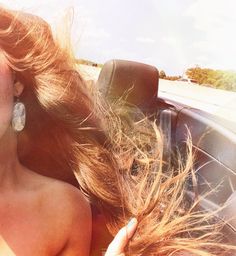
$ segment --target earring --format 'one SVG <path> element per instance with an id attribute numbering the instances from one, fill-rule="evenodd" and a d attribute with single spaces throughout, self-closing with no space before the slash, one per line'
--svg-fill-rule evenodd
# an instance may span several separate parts
<path id="1" fill-rule="evenodd" d="M 13 110 L 12 124 L 12 128 L 17 132 L 19 132 L 23 130 L 25 126 L 26 115 L 25 106 L 18 98 L 14 105 Z"/>

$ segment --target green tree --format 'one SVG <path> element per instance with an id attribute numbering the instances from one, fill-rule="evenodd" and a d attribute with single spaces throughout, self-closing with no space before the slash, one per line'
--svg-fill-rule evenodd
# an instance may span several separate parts
<path id="1" fill-rule="evenodd" d="M 196 67 L 190 68 L 188 69 L 186 73 L 189 78 L 192 79 L 196 80 L 198 83 L 216 88 L 233 91 L 236 91 L 236 72 L 232 71 L 215 70 L 207 68 L 201 68 L 197 66 Z"/>
<path id="2" fill-rule="evenodd" d="M 159 78 L 161 79 L 165 79 L 166 77 L 166 75 L 164 71 L 162 69 L 159 73 Z"/>

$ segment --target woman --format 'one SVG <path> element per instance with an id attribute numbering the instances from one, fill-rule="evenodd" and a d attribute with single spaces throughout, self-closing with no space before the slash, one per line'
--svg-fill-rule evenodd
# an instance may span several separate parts
<path id="1" fill-rule="evenodd" d="M 69 184 L 37 174 L 21 164 L 21 160 L 31 167 L 35 165 L 37 171 L 45 170 L 49 173 L 51 156 L 44 158 L 44 154 L 49 154 L 43 143 L 48 147 L 52 146 L 49 137 L 42 142 L 40 129 L 44 129 L 42 136 L 52 131 L 45 130 L 45 126 L 48 125 L 47 129 L 51 128 L 54 132 L 58 131 L 57 137 L 65 127 L 57 128 L 53 121 L 40 125 L 40 122 L 45 122 L 44 118 L 49 118 L 48 114 L 40 106 L 32 88 L 26 86 L 37 86 L 34 77 L 39 70 L 35 71 L 34 75 L 30 75 L 32 68 L 26 67 L 22 60 L 29 51 L 25 51 L 28 46 L 33 48 L 35 43 L 29 32 L 29 40 L 27 36 L 28 31 L 24 31 L 25 27 L 17 19 L 14 14 L 1 8 L 0 15 L 1 24 L 0 70 L 0 155 L 1 177 L 0 216 L 1 224 L 0 255 L 89 255 L 91 235 L 91 214 L 89 204 L 82 195 L 80 191 Z M 24 105 L 18 101 L 20 97 L 28 103 L 27 115 L 29 120 L 33 115 L 37 116 L 38 124 L 29 123 L 25 128 L 25 133 L 19 134 L 24 127 Z M 59 50 L 54 44 L 47 26 L 44 22 L 42 27 L 47 33 L 44 37 L 49 37 L 49 42 L 53 51 Z M 68 168 L 63 166 L 63 179 L 74 184 L 72 172 L 66 172 Z M 65 153 L 69 156 L 69 152 L 62 143 L 61 156 Z M 24 22 L 29 18 L 31 23 L 34 17 L 23 14 Z M 68 77 L 73 76 L 74 70 L 68 70 Z M 72 140 L 68 131 L 66 141 Z M 34 56 L 44 54 L 43 49 Z M 56 164 L 52 164 L 52 168 L 59 168 Z M 57 176 L 56 170 L 50 176 Z M 79 75 L 75 73 L 75 77 L 81 80 Z M 10 68 L 14 63 L 19 66 Z M 17 151 L 17 140 L 19 140 L 18 149 L 19 155 Z M 64 159 L 57 158 L 56 163 Z M 60 63 L 67 68 L 66 63 Z M 23 36 L 27 37 L 20 42 Z M 50 75 L 46 71 L 44 75 Z M 55 80 L 61 78 L 55 76 Z M 36 52 L 40 47 L 33 50 Z M 40 142 L 35 146 L 36 141 Z M 11 31 L 7 31 L 10 27 Z"/>
<path id="2" fill-rule="evenodd" d="M 62 47 L 53 38 L 49 27 L 43 20 L 30 15 L 0 8 L 1 86 L 0 118 L 1 123 L 0 144 L 1 177 L 0 228 L 1 236 L 0 247 L 16 255 L 89 255 L 91 228 L 91 215 L 89 205 L 80 192 L 88 196 L 90 203 L 95 204 L 106 218 L 106 225 L 113 236 L 133 216 L 138 219 L 138 227 L 133 237 L 126 247 L 127 241 L 131 238 L 137 225 L 135 220 L 132 226 L 121 230 L 118 236 L 108 249 L 107 255 L 166 255 L 178 255 L 183 252 L 189 252 L 195 255 L 225 255 L 231 247 L 215 242 L 216 226 L 209 227 L 203 220 L 212 219 L 208 216 L 194 211 L 193 202 L 185 203 L 185 182 L 192 165 L 191 151 L 184 164 L 176 164 L 174 172 L 165 162 L 162 157 L 163 141 L 157 127 L 145 119 L 138 120 L 139 126 L 127 117 L 122 119 L 102 100 L 97 92 L 90 93 L 75 66 L 75 60 L 69 50 Z M 63 180 L 75 185 L 74 172 L 79 183 L 80 191 L 68 184 L 45 176 L 49 176 Z M 27 113 L 25 126 L 22 131 L 24 120 L 24 107 Z M 10 119 L 14 111 L 12 125 Z"/>
<path id="3" fill-rule="evenodd" d="M 89 205 L 79 191 L 71 186 L 53 179 L 42 176 L 31 171 L 20 163 L 17 152 L 17 135 L 14 129 L 17 129 L 16 124 L 11 126 L 11 119 L 13 107 L 13 97 L 20 97 L 23 89 L 22 84 L 16 83 L 13 85 L 15 79 L 8 65 L 4 53 L 0 50 L 0 81 L 1 79 L 0 93 L 1 97 L 0 102 L 0 153 L 1 177 L 0 216 L 1 228 L 0 255 L 89 255 L 89 251 L 91 231 L 91 215 Z M 80 229 L 88 231 L 82 234 Z M 9 251 L 13 254 L 3 254 Z"/>

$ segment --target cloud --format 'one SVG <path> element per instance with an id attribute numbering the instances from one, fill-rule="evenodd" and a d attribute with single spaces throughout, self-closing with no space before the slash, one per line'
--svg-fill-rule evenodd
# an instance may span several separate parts
<path id="1" fill-rule="evenodd" d="M 192 17 L 194 24 L 194 28 L 196 32 L 201 32 L 203 36 L 198 40 L 194 42 L 192 46 L 192 50 L 198 53 L 205 58 L 205 64 L 208 64 L 216 68 L 232 69 L 236 69 L 235 60 L 232 56 L 236 56 L 236 36 L 235 32 L 236 18 L 235 14 L 236 4 L 235 0 L 229 0 L 225 1 L 221 0 L 196 0 L 190 7 L 186 12 L 186 15 Z M 207 63 L 206 59 L 210 60 Z"/>
<path id="2" fill-rule="evenodd" d="M 103 28 L 94 28 L 94 29 L 87 32 L 86 35 L 89 39 L 93 40 L 94 39 L 101 40 L 99 39 L 105 40 L 103 39 L 108 39 L 112 36 Z"/>
<path id="3" fill-rule="evenodd" d="M 164 42 L 163 43 L 167 44 L 172 47 L 172 46 L 176 47 L 180 42 L 179 43 L 180 39 L 179 41 L 180 38 L 176 36 L 166 35 L 164 36 L 160 39 Z"/>
<path id="4" fill-rule="evenodd" d="M 136 40 L 138 42 L 148 44 L 152 44 L 156 42 L 153 38 L 147 37 L 137 37 Z"/>
<path id="5" fill-rule="evenodd" d="M 193 2 L 193 3 L 188 9 L 186 12 L 186 15 L 191 15 L 194 19 L 194 24 L 195 28 L 204 31 L 209 32 L 218 28 L 221 29 L 227 29 L 227 26 L 230 25 L 230 28 L 235 25 L 236 18 L 235 17 L 235 12 L 236 4 L 234 0 L 229 0 L 225 1 L 221 0 L 197 0 Z"/>
<path id="6" fill-rule="evenodd" d="M 63 11 L 72 6 L 75 12 L 72 33 L 75 50 L 78 56 L 101 62 L 117 57 L 149 62 L 163 69 L 169 74 L 179 74 L 190 65 L 194 65 L 198 64 L 204 67 L 226 69 L 235 69 L 235 60 L 232 56 L 236 56 L 236 36 L 235 32 L 236 16 L 234 13 L 236 8 L 236 4 L 235 0 L 185 0 L 178 1 L 166 0 L 149 0 L 145 2 L 132 0 L 128 1 L 122 0 L 104 0 L 101 2 L 93 0 L 43 0 L 39 1 L 27 0 L 0 0 L 1 2 L 14 9 L 22 9 L 36 14 L 42 17 L 52 24 L 62 17 Z"/>

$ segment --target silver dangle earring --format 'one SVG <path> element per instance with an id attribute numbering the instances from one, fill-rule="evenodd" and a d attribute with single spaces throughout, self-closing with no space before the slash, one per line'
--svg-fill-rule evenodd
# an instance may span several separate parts
<path id="1" fill-rule="evenodd" d="M 24 104 L 17 99 L 17 100 L 14 104 L 13 110 L 12 123 L 12 128 L 15 130 L 13 131 L 19 132 L 23 130 L 25 126 L 26 115 L 25 106 Z"/>

